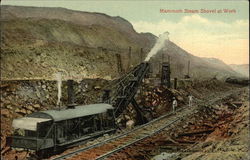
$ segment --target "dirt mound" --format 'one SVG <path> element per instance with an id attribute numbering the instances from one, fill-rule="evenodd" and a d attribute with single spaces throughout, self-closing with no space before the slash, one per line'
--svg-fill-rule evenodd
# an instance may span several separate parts
<path id="1" fill-rule="evenodd" d="M 247 115 L 248 109 L 246 108 L 250 107 L 246 104 L 243 104 L 240 108 L 236 110 L 236 114 L 230 117 L 224 119 L 215 125 L 217 125 L 217 126 L 215 130 L 210 134 L 204 142 L 198 145 L 193 148 L 195 150 L 200 150 L 182 159 L 187 160 L 201 158 L 205 160 L 211 160 L 216 159 L 220 160 L 229 159 L 240 159 L 244 160 L 249 158 L 247 153 L 248 152 L 249 136 L 249 131 L 248 129 L 249 127 Z M 247 114 L 242 114 L 242 111 L 246 113 Z"/>
<path id="2" fill-rule="evenodd" d="M 248 121 L 249 115 L 248 108 L 249 110 L 249 104 L 248 99 L 249 97 L 247 89 L 246 89 L 243 94 L 239 95 L 240 94 L 234 95 L 224 103 L 220 105 L 213 106 L 210 108 L 213 113 L 203 118 L 195 118 L 198 119 L 202 119 L 206 121 L 205 125 L 213 128 L 213 131 L 204 138 L 202 143 L 201 142 L 191 148 L 186 149 L 185 152 L 195 152 L 182 158 L 185 160 L 198 159 L 210 160 L 219 159 L 217 160 L 232 159 L 240 159 L 244 160 L 249 158 L 247 152 L 248 152 L 249 136 L 249 125 Z M 210 112 L 206 111 L 204 115 Z M 197 123 L 194 124 L 196 127 Z"/>

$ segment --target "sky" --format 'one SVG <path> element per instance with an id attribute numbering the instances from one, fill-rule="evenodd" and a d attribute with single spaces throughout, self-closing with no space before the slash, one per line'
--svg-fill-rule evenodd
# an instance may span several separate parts
<path id="1" fill-rule="evenodd" d="M 218 58 L 228 64 L 249 64 L 249 14 L 249 2 L 244 0 L 240 1 L 227 0 L 215 1 L 217 0 L 203 1 L 194 0 L 192 1 L 171 1 L 167 0 L 163 1 L 137 0 L 129 0 L 125 1 L 119 0 L 88 0 L 59 0 L 55 1 L 47 0 L 2 0 L 2 5 L 32 6 L 47 7 L 62 7 L 75 10 L 104 13 L 111 16 L 119 16 L 124 18 L 131 22 L 137 32 L 150 32 L 158 36 L 167 31 L 170 33 L 169 38 L 180 47 L 194 55 L 202 57 L 211 57 Z M 224 12 L 224 9 L 229 9 L 232 13 Z M 202 14 L 202 10 L 211 11 L 210 13 L 206 12 Z M 161 9 L 165 10 L 165 13 L 160 12 Z M 184 10 L 188 10 L 187 14 Z M 172 10 L 176 11 L 174 14 Z M 183 11 L 181 12 L 175 13 L 178 11 Z"/>

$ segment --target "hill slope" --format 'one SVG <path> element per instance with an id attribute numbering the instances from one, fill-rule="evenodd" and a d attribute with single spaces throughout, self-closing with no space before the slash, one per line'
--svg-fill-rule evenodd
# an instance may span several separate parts
<path id="1" fill-rule="evenodd" d="M 128 69 L 129 65 L 137 65 L 140 61 L 140 52 L 141 48 L 149 48 L 154 44 L 155 36 L 148 34 L 139 34 L 135 32 L 131 24 L 125 20 L 119 17 L 112 17 L 102 14 L 73 11 L 61 8 L 18 7 L 12 6 L 2 6 L 3 34 L 3 39 L 2 48 L 3 52 L 2 59 L 2 77 L 8 79 L 44 78 L 49 79 L 53 78 L 54 73 L 60 71 L 64 72 L 64 77 L 95 78 L 105 78 L 109 79 L 118 75 L 117 62 L 117 54 L 121 55 L 123 62 L 122 64 L 124 69 Z M 134 58 L 129 61 L 128 58 L 129 47 L 131 47 Z"/>
<path id="2" fill-rule="evenodd" d="M 235 65 L 237 64 L 231 64 L 230 67 L 235 71 L 243 75 L 244 76 L 249 77 L 249 64 Z"/>
<path id="3" fill-rule="evenodd" d="M 143 37 L 142 35 L 134 31 L 132 24 L 130 23 L 126 20 L 118 16 L 119 17 L 112 17 L 105 14 L 99 13 L 94 13 L 79 11 L 75 11 L 63 8 L 55 8 L 33 7 L 24 7 L 8 6 L 4 6 L 2 9 L 2 18 L 5 19 L 26 18 L 30 18 L 54 20 L 60 20 L 73 23 L 82 26 L 100 26 L 114 30 L 118 31 L 119 32 L 123 35 L 127 35 L 128 36 L 124 36 L 132 43 L 136 43 L 140 45 L 141 47 L 150 46 L 151 42 L 146 39 L 144 34 Z"/>
<path id="4" fill-rule="evenodd" d="M 220 60 L 213 58 L 204 58 L 195 56 L 187 52 L 178 46 L 174 43 L 170 41 L 169 41 L 162 50 L 159 51 L 159 54 L 152 58 L 151 62 L 152 61 L 156 67 L 154 68 L 160 68 L 156 66 L 158 65 L 159 67 L 159 62 L 162 62 L 162 54 L 164 54 L 164 61 L 168 62 L 168 56 L 170 56 L 171 71 L 172 77 L 183 78 L 188 72 L 188 61 L 190 61 L 190 77 L 199 79 L 204 78 L 213 78 L 224 79 L 232 75 L 237 76 L 241 76 L 233 70 L 226 64 Z M 154 72 L 157 73 L 157 70 Z"/>

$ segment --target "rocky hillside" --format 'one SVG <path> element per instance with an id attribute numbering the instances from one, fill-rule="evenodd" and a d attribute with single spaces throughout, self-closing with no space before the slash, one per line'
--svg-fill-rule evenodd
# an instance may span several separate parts
<path id="1" fill-rule="evenodd" d="M 235 71 L 243 75 L 244 76 L 249 77 L 249 64 L 235 65 L 237 64 L 231 64 L 230 67 Z"/>
<path id="2" fill-rule="evenodd" d="M 78 79 L 89 78 L 97 78 L 112 79 L 119 76 L 121 73 L 118 68 L 120 58 L 123 71 L 126 71 L 142 61 L 155 43 L 157 37 L 150 33 L 137 33 L 128 21 L 120 17 L 112 17 L 104 14 L 75 11 L 63 8 L 47 8 L 31 7 L 1 6 L 1 12 L 3 25 L 2 40 L 2 63 L 1 67 L 2 73 L 2 79 L 54 79 L 54 73 L 59 71 L 63 72 L 63 78 L 70 78 Z M 220 78 L 238 74 L 222 62 L 215 62 L 194 56 L 181 48 L 172 42 L 169 42 L 169 44 L 159 52 L 171 56 L 171 71 L 173 76 L 182 78 L 187 72 L 187 61 L 191 60 L 191 68 L 190 72 L 192 77 L 200 78 L 201 77 L 215 77 Z M 155 59 L 152 59 L 154 71 L 159 73 L 159 65 L 162 60 L 161 54 L 158 54 Z M 128 53 L 131 46 L 131 54 Z M 141 48 L 143 48 L 143 52 L 141 54 Z"/>
<path id="3" fill-rule="evenodd" d="M 134 43 L 138 44 L 142 47 L 149 46 L 151 45 L 150 36 L 147 40 L 147 34 L 140 34 L 136 32 L 133 28 L 132 24 L 126 20 L 120 17 L 111 17 L 105 14 L 99 13 L 92 13 L 79 11 L 75 11 L 63 8 L 50 8 L 28 7 L 22 7 L 8 6 L 4 6 L 2 10 L 2 15 L 3 19 L 7 19 L 26 18 L 45 19 L 52 20 L 60 20 L 68 22 L 82 26 L 101 26 L 112 30 L 117 31 L 127 39 L 130 43 Z M 113 35 L 111 33 L 109 36 L 105 35 L 106 36 L 102 38 L 106 38 L 108 42 L 111 40 L 115 41 L 117 39 L 111 39 Z M 93 43 L 86 41 L 90 43 L 89 45 L 95 47 L 99 45 L 94 43 Z M 115 46 L 117 47 L 124 48 L 124 44 L 121 46 Z M 98 28 L 93 27 L 92 30 L 98 30 Z M 105 34 L 104 33 L 100 31 L 99 33 Z M 105 45 L 101 47 L 106 47 Z M 112 46 L 108 46 L 112 48 Z M 121 37 L 116 37 L 119 38 Z M 121 41 L 122 43 L 122 38 Z"/>
<path id="4" fill-rule="evenodd" d="M 54 77 L 53 74 L 59 71 L 64 72 L 64 77 L 83 78 L 100 78 L 111 79 L 118 76 L 118 62 L 117 54 L 121 56 L 122 62 L 123 70 L 128 70 L 130 66 L 134 66 L 140 62 L 140 52 L 141 48 L 148 49 L 154 44 L 155 38 L 152 34 L 146 33 L 140 34 L 135 32 L 131 24 L 125 20 L 119 17 L 111 17 L 104 14 L 81 12 L 60 8 L 17 7 L 11 6 L 2 6 L 2 19 L 3 23 L 2 48 L 3 52 L 2 57 L 2 79 L 32 79 L 37 78 L 50 79 Z M 129 61 L 129 46 L 131 50 L 132 59 Z"/>
<path id="5" fill-rule="evenodd" d="M 233 75 L 236 76 L 241 76 L 241 75 L 233 70 L 226 64 L 222 61 L 218 59 L 214 58 L 207 58 L 199 57 L 195 56 L 181 48 L 174 43 L 170 41 L 166 42 L 165 47 L 154 57 L 151 60 L 155 65 L 156 70 L 155 73 L 158 73 L 159 63 L 160 62 L 164 61 L 162 60 L 163 58 L 166 63 L 168 60 L 168 56 L 170 56 L 171 71 L 172 77 L 184 78 L 185 74 L 186 76 L 188 72 L 188 61 L 190 61 L 190 67 L 189 76 L 192 78 L 198 79 L 205 78 L 212 78 L 223 79 L 223 80 L 229 76 Z"/>

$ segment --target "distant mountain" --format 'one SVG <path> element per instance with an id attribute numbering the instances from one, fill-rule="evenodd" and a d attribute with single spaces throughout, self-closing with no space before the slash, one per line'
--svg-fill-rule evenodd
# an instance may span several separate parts
<path id="1" fill-rule="evenodd" d="M 15 6 L 1 6 L 2 39 L 1 71 L 3 79 L 28 79 L 39 78 L 52 79 L 55 72 L 62 71 L 65 77 L 72 78 L 101 78 L 110 79 L 115 78 L 122 73 L 118 73 L 118 59 L 120 54 L 123 70 L 127 71 L 132 67 L 142 62 L 150 50 L 155 44 L 157 37 L 150 33 L 137 33 L 130 22 L 120 17 L 112 17 L 105 14 L 69 10 L 64 8 L 27 7 Z M 162 60 L 161 53 L 171 56 L 171 68 L 172 76 L 182 78 L 187 72 L 187 61 L 191 61 L 190 73 L 191 77 L 198 78 L 212 78 L 210 77 L 224 78 L 230 75 L 237 75 L 237 73 L 221 61 L 214 59 L 207 59 L 194 56 L 169 40 L 169 44 L 164 48 L 151 60 L 155 72 L 159 72 L 159 65 Z M 128 51 L 131 46 L 131 57 Z"/>
<path id="2" fill-rule="evenodd" d="M 219 68 L 230 71 L 233 71 L 229 65 L 225 64 L 222 60 L 215 58 L 209 58 L 203 57 L 202 56 L 203 60 L 207 61 L 207 62 L 212 64 L 215 68 Z"/>
<path id="3" fill-rule="evenodd" d="M 230 67 L 235 71 L 243 75 L 244 76 L 249 77 L 249 64 L 240 64 L 242 65 L 231 64 Z"/>
<path id="4" fill-rule="evenodd" d="M 166 44 L 166 45 L 159 53 L 159 54 L 154 57 L 153 57 L 151 61 L 153 62 L 155 66 L 159 66 L 159 62 L 162 62 L 162 54 L 164 54 L 164 61 L 168 61 L 168 56 L 170 56 L 171 71 L 172 77 L 176 77 L 183 78 L 188 72 L 188 61 L 190 61 L 190 68 L 189 75 L 190 77 L 199 79 L 202 78 L 214 78 L 223 79 L 223 80 L 230 76 L 241 76 L 240 74 L 236 72 L 232 69 L 226 64 L 222 61 L 218 59 L 214 58 L 207 58 L 199 57 L 195 56 L 181 48 L 174 43 L 170 41 Z"/>

